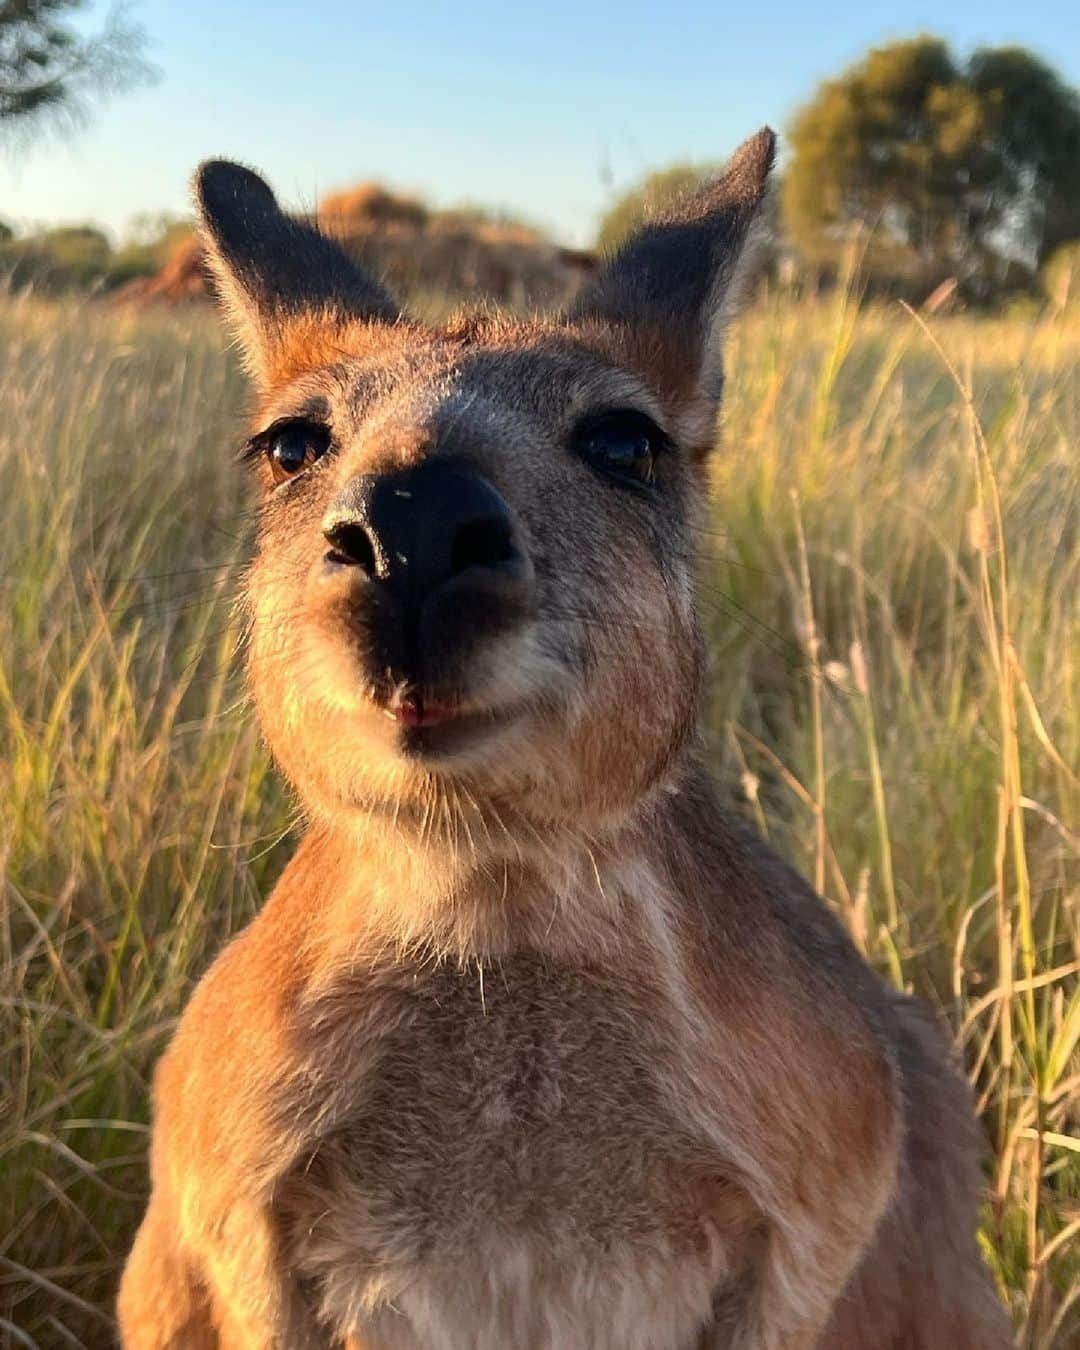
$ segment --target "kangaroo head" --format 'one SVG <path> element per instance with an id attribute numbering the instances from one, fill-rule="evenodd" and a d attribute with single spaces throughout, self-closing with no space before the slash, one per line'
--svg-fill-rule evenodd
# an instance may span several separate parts
<path id="1" fill-rule="evenodd" d="M 544 323 L 472 316 L 435 329 L 412 320 L 330 240 L 282 212 L 266 183 L 244 167 L 214 160 L 201 166 L 195 184 L 210 267 L 258 389 L 257 411 L 247 453 L 261 493 L 259 544 L 250 575 L 250 675 L 262 721 L 276 756 L 311 811 L 326 818 L 384 813 L 403 828 L 429 827 L 440 792 L 496 817 L 591 827 L 619 819 L 668 774 L 695 727 L 702 654 L 694 603 L 694 540 L 722 381 L 720 337 L 747 268 L 743 251 L 763 198 L 775 137 L 764 129 L 739 149 L 723 177 L 630 239 L 560 317 Z"/>

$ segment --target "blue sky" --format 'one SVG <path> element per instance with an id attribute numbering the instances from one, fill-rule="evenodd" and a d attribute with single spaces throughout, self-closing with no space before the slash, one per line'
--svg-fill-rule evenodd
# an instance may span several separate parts
<path id="1" fill-rule="evenodd" d="M 980 44 L 1019 43 L 1032 47 L 1080 85 L 1080 4 L 992 0 L 928 3 L 924 0 L 741 3 L 562 3 L 367 3 L 363 0 L 141 0 L 131 10 L 149 33 L 150 57 L 162 72 L 157 85 L 112 99 L 85 130 L 0 153 L 0 216 L 18 222 L 97 220 L 119 232 L 137 212 L 186 209 L 186 181 L 199 159 L 223 153 L 261 168 L 288 202 L 310 204 L 325 190 L 373 177 L 441 204 L 468 201 L 504 206 L 573 242 L 587 242 L 611 193 L 656 166 L 681 158 L 719 159 L 765 121 L 781 129 L 821 79 L 855 60 L 869 44 L 926 30 L 945 36 L 963 53 Z"/>

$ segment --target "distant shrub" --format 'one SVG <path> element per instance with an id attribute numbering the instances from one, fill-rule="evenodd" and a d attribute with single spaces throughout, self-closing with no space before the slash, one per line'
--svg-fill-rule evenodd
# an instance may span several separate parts
<path id="1" fill-rule="evenodd" d="M 718 166 L 681 163 L 653 172 L 618 198 L 601 219 L 595 246 L 600 252 L 611 253 L 636 229 L 647 220 L 661 213 L 717 174 Z"/>
<path id="2" fill-rule="evenodd" d="M 397 225 L 420 228 L 426 223 L 429 215 L 427 207 L 417 198 L 393 193 L 378 183 L 371 182 L 325 195 L 319 203 L 317 214 L 321 225 L 332 232 L 347 232 L 358 227 Z"/>
<path id="3" fill-rule="evenodd" d="M 105 266 L 112 252 L 108 239 L 101 230 L 91 225 L 53 227 L 38 236 L 42 247 L 52 254 L 60 265 L 89 275 Z"/>
<path id="4" fill-rule="evenodd" d="M 90 225 L 59 226 L 17 238 L 10 228 L 0 225 L 0 279 L 14 289 L 29 288 L 51 294 L 83 290 L 112 290 L 136 278 L 155 275 L 193 234 L 190 221 L 164 215 L 142 225 L 132 240 L 116 250 L 102 230 Z"/>
<path id="5" fill-rule="evenodd" d="M 187 248 L 194 234 L 194 225 L 192 220 L 165 215 L 148 222 L 142 222 L 133 239 L 112 254 L 104 282 L 109 290 L 138 278 L 156 276 L 180 250 Z"/>
<path id="6" fill-rule="evenodd" d="M 14 288 L 31 287 L 48 291 L 59 291 L 90 287 L 102 280 L 107 271 L 112 250 L 107 237 L 92 225 L 58 227 L 20 238 L 12 237 L 0 242 L 0 272 Z"/>
<path id="7" fill-rule="evenodd" d="M 319 202 L 317 216 L 320 226 L 338 240 L 347 253 L 388 283 L 391 289 L 439 312 L 481 295 L 520 310 L 563 303 L 579 281 L 584 264 L 564 254 L 539 229 L 499 211 L 470 203 L 434 210 L 417 198 L 397 194 L 376 183 L 364 183 L 326 195 Z"/>

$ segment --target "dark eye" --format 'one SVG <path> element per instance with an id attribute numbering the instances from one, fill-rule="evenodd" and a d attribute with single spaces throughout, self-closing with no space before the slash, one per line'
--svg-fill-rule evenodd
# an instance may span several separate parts
<path id="1" fill-rule="evenodd" d="M 574 450 L 594 468 L 612 477 L 640 484 L 651 484 L 654 480 L 657 458 L 671 445 L 667 436 L 648 416 L 635 411 L 609 413 L 588 421 L 576 431 L 573 442 Z"/>
<path id="2" fill-rule="evenodd" d="M 278 427 L 265 438 L 265 451 L 270 464 L 275 483 L 280 483 L 313 464 L 327 452 L 330 444 L 330 434 L 327 428 L 316 423 L 294 422 Z"/>

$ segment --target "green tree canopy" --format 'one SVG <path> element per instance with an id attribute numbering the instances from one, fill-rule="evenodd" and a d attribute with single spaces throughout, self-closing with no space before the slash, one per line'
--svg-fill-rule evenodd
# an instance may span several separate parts
<path id="1" fill-rule="evenodd" d="M 120 11 L 113 11 L 97 34 L 85 35 L 71 25 L 71 14 L 86 7 L 86 0 L 0 0 L 0 130 L 34 126 L 47 117 L 76 118 L 83 112 L 89 96 L 126 88 L 153 74 L 141 56 L 145 37 L 141 29 L 127 21 Z"/>
<path id="2" fill-rule="evenodd" d="M 862 61 L 823 85 L 797 115 L 789 135 L 790 162 L 783 189 L 785 217 L 794 242 L 812 259 L 830 259 L 856 228 L 873 231 L 868 256 L 871 265 L 903 276 L 933 278 L 952 274 L 980 289 L 1001 281 L 1012 271 L 1030 276 L 1061 241 L 1080 236 L 1080 98 L 1044 62 L 1020 48 L 982 49 L 961 65 L 941 40 L 924 36 L 871 50 Z"/>

